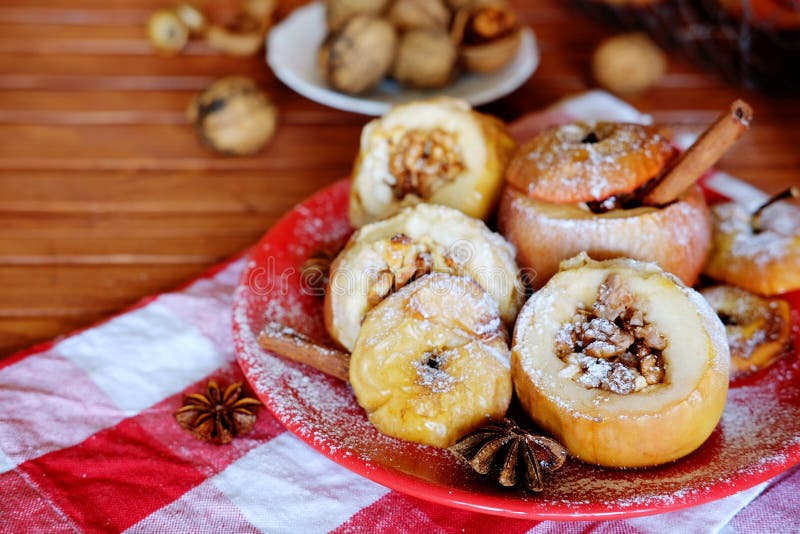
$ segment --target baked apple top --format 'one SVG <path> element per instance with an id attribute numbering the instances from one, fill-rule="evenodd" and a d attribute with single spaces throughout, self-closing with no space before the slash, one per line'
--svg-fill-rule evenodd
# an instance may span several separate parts
<path id="1" fill-rule="evenodd" d="M 577 203 L 601 203 L 613 197 L 632 195 L 641 187 L 660 175 L 665 168 L 678 154 L 678 150 L 652 126 L 624 123 L 601 122 L 589 123 L 580 122 L 550 127 L 522 146 L 510 163 L 506 173 L 506 180 L 510 185 L 531 198 L 560 204 Z"/>
<path id="2" fill-rule="evenodd" d="M 643 398 L 666 398 L 678 394 L 690 394 L 694 381 L 709 371 L 724 377 L 727 385 L 729 354 L 723 325 L 702 296 L 654 264 L 626 259 L 594 261 L 585 254 L 562 262 L 561 271 L 525 304 L 515 327 L 514 342 L 519 360 L 530 365 L 530 374 L 545 383 L 553 380 L 575 394 L 574 409 L 597 409 L 594 400 L 600 397 L 605 405 L 636 413 L 644 408 Z M 623 399 L 635 393 L 639 400 L 633 404 Z M 593 363 L 602 366 L 603 373 L 590 369 Z"/>

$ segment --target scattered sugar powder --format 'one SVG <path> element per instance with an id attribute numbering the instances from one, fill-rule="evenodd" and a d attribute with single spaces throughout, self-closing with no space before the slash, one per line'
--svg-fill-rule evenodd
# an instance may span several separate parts
<path id="1" fill-rule="evenodd" d="M 612 195 L 623 192 L 629 192 L 629 184 L 638 182 L 635 178 L 640 169 L 635 165 L 622 165 L 619 160 L 630 154 L 641 153 L 651 159 L 654 155 L 650 145 L 657 146 L 664 141 L 657 134 L 652 135 L 645 130 L 621 129 L 610 130 L 610 126 L 591 123 L 567 124 L 554 128 L 550 138 L 532 147 L 527 156 L 535 165 L 541 175 L 551 175 L 558 173 L 556 177 L 560 188 L 569 191 L 588 189 L 589 197 L 582 200 L 602 201 Z M 595 136 L 595 142 L 586 142 L 587 134 Z M 533 189 L 537 186 L 533 183 L 529 186 Z"/>
<path id="2" fill-rule="evenodd" d="M 416 370 L 418 384 L 429 389 L 434 393 L 445 393 L 451 390 L 456 383 L 455 378 L 443 369 L 447 365 L 450 355 L 448 351 L 434 353 L 426 353 L 421 360 L 416 361 L 412 364 Z"/>
<path id="3" fill-rule="evenodd" d="M 712 207 L 712 213 L 716 224 L 721 232 L 732 236 L 730 253 L 733 257 L 750 258 L 758 265 L 766 265 L 785 256 L 790 249 L 793 239 L 800 234 L 800 209 L 790 205 L 779 203 L 766 209 L 762 216 L 762 224 L 765 231 L 754 233 L 750 221 L 752 216 L 741 206 L 734 203 L 726 203 Z"/>

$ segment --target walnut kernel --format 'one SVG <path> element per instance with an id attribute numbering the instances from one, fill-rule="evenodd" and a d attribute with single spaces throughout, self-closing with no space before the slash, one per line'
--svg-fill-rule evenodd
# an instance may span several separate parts
<path id="1" fill-rule="evenodd" d="M 426 239 L 412 239 L 404 234 L 398 234 L 389 239 L 377 242 L 373 245 L 382 253 L 386 268 L 374 274 L 368 292 L 368 306 L 376 305 L 387 296 L 420 277 L 433 272 L 439 272 L 453 274 L 460 274 L 460 269 L 456 261 L 441 246 Z"/>
<path id="2" fill-rule="evenodd" d="M 560 374 L 573 380 L 587 388 L 600 388 L 619 394 L 630 394 L 651 385 L 662 383 L 665 376 L 665 365 L 661 353 L 667 346 L 667 342 L 655 325 L 646 321 L 633 295 L 619 275 L 611 273 L 600 286 L 597 298 L 590 310 L 584 308 L 578 309 L 572 320 L 564 324 L 557 333 L 554 346 L 556 355 L 567 364 Z"/>
<path id="3" fill-rule="evenodd" d="M 454 180 L 464 170 L 465 165 L 457 149 L 456 140 L 452 133 L 439 128 L 428 131 L 416 129 L 407 130 L 401 137 L 391 144 L 389 159 L 389 169 L 395 180 L 393 191 L 396 199 L 402 199 L 413 193 L 423 199 L 428 198 L 439 187 Z"/>

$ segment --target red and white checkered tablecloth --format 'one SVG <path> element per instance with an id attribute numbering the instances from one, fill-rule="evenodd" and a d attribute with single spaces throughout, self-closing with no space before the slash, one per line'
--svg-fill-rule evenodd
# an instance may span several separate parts
<path id="1" fill-rule="evenodd" d="M 448 508 L 397 493 L 356 475 L 322 456 L 285 430 L 266 410 L 261 410 L 254 431 L 223 447 L 198 441 L 176 424 L 172 414 L 181 405 L 183 393 L 201 391 L 210 377 L 226 384 L 243 378 L 235 360 L 231 330 L 232 294 L 246 260 L 239 259 L 213 270 L 182 289 L 146 299 L 132 309 L 77 334 L 28 350 L 0 364 L 0 532 L 384 532 L 663 532 L 731 532 L 800 531 L 800 471 L 795 468 L 767 483 L 713 503 L 655 516 L 618 521 L 559 523 L 503 518 Z M 534 130 L 545 123 L 568 117 L 643 120 L 636 111 L 604 93 L 591 92 L 517 123 L 517 133 Z M 726 192 L 747 201 L 755 191 L 719 175 L 709 181 L 725 184 Z"/>

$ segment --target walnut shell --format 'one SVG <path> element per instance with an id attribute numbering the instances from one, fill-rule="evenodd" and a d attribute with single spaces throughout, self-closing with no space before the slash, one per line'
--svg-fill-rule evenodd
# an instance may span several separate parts
<path id="1" fill-rule="evenodd" d="M 447 30 L 451 17 L 451 13 L 442 0 L 396 0 L 388 14 L 389 21 L 400 31 L 407 31 L 416 29 Z"/>
<path id="2" fill-rule="evenodd" d="M 226 77 L 215 82 L 193 99 L 187 110 L 187 117 L 193 124 L 202 142 L 211 148 L 221 153 L 233 155 L 248 155 L 257 152 L 272 138 L 276 126 L 277 110 L 270 102 L 266 94 L 259 90 L 254 81 L 243 77 Z"/>
<path id="3" fill-rule="evenodd" d="M 594 76 L 598 84 L 618 94 L 627 95 L 641 92 L 649 88 L 665 73 L 667 66 L 667 60 L 665 54 L 649 37 L 641 33 L 630 33 L 612 37 L 601 43 L 595 51 L 592 60 L 592 67 Z"/>
<path id="4" fill-rule="evenodd" d="M 379 15 L 384 12 L 389 4 L 389 0 L 325 0 L 326 16 L 326 21 L 329 31 L 338 31 L 349 21 L 357 15 Z"/>
<path id="5" fill-rule="evenodd" d="M 392 74 L 399 83 L 405 86 L 422 89 L 430 89 L 442 87 L 448 84 L 452 79 L 457 58 L 457 52 L 456 47 L 446 32 L 419 29 L 407 32 L 401 38 Z"/>
<path id="6" fill-rule="evenodd" d="M 341 31 L 330 34 L 323 43 L 318 55 L 318 62 L 323 75 L 331 86 L 337 90 L 353 94 L 363 93 L 373 88 L 388 74 L 394 60 L 397 41 L 396 31 L 386 20 L 364 15 L 358 15 L 345 24 Z"/>
<path id="7" fill-rule="evenodd" d="M 166 9 L 160 9 L 153 13 L 148 20 L 147 27 L 148 36 L 151 43 L 159 52 L 166 54 L 173 55 L 178 53 L 187 45 L 189 38 L 189 29 L 174 11 Z"/>
<path id="8" fill-rule="evenodd" d="M 196 36 L 202 35 L 206 29 L 207 25 L 206 15 L 199 8 L 187 3 L 179 3 L 174 8 L 174 12 L 177 16 L 189 30 L 191 35 Z"/>

